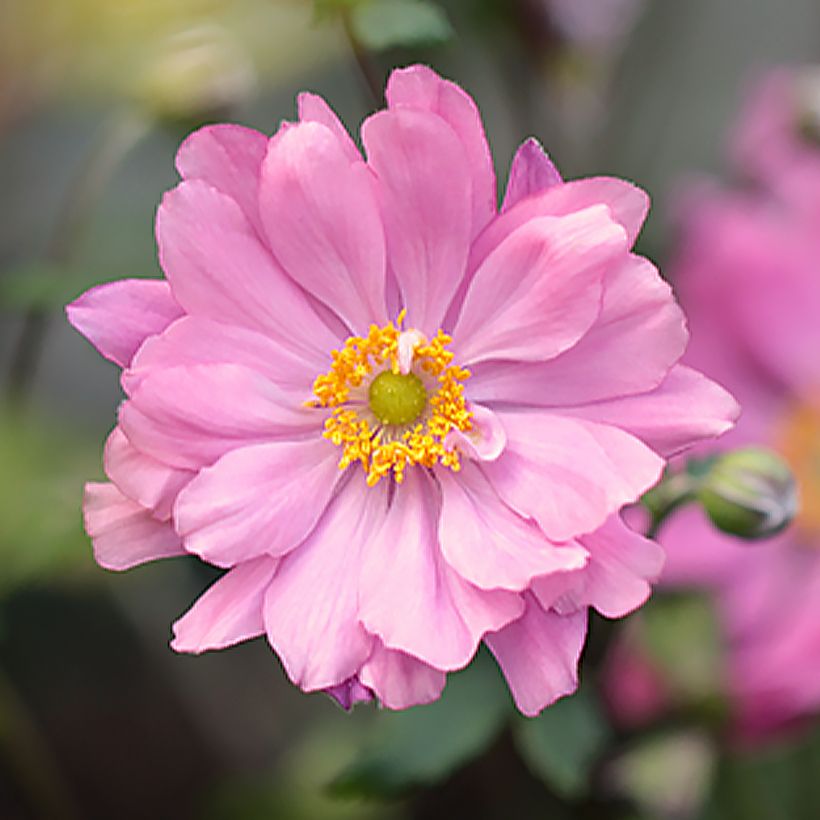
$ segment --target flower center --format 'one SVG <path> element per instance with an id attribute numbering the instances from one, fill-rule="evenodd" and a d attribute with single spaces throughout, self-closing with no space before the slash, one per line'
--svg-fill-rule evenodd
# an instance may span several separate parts
<path id="1" fill-rule="evenodd" d="M 416 421 L 421 415 L 427 403 L 427 392 L 421 379 L 413 373 L 396 373 L 391 370 L 385 370 L 373 379 L 368 390 L 370 408 L 378 420 L 387 425 L 404 425 Z"/>
<path id="2" fill-rule="evenodd" d="M 471 414 L 466 405 L 462 382 L 470 376 L 469 371 L 452 364 L 453 354 L 446 348 L 452 340 L 441 330 L 429 341 L 418 331 L 402 331 L 403 311 L 397 322 L 380 327 L 372 325 L 366 337 L 350 336 L 341 349 L 333 351 L 330 371 L 315 378 L 314 387 L 315 405 L 334 408 L 326 422 L 324 436 L 343 449 L 338 468 L 343 469 L 358 461 L 366 472 L 368 486 L 373 486 L 382 478 L 391 474 L 399 484 L 408 465 L 431 467 L 439 463 L 455 471 L 460 469 L 459 452 L 446 444 L 447 435 L 452 430 L 469 431 L 472 427 Z"/>
<path id="3" fill-rule="evenodd" d="M 800 507 L 795 522 L 798 529 L 806 535 L 814 537 L 820 535 L 820 409 L 814 404 L 799 404 L 787 415 L 781 428 L 778 448 L 793 470 L 800 494 Z"/>

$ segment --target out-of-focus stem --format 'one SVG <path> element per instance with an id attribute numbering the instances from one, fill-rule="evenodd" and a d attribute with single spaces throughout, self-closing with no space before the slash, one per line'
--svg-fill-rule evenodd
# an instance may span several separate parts
<path id="1" fill-rule="evenodd" d="M 342 25 L 353 56 L 366 86 L 373 110 L 380 107 L 382 99 L 382 89 L 383 85 L 380 73 L 373 61 L 369 52 L 359 40 L 353 28 L 349 12 L 343 12 L 341 16 Z"/>
<path id="2" fill-rule="evenodd" d="M 0 668 L 0 752 L 27 802 L 27 808 L 33 812 L 33 816 L 45 820 L 80 820 L 81 815 L 53 757 L 32 716 L 11 682 Z"/>
<path id="3" fill-rule="evenodd" d="M 660 529 L 672 512 L 685 504 L 695 500 L 696 480 L 686 471 L 668 475 L 655 487 L 644 496 L 643 503 L 648 508 L 651 515 L 651 521 L 646 533 L 646 538 L 656 538 Z"/>
<path id="4" fill-rule="evenodd" d="M 104 127 L 98 139 L 79 169 L 66 195 L 51 238 L 45 253 L 46 260 L 58 266 L 68 265 L 76 252 L 78 244 L 97 203 L 111 177 L 126 156 L 147 132 L 149 123 L 132 110 L 116 114 Z M 6 388 L 12 403 L 18 406 L 24 404 L 35 376 L 49 326 L 49 314 L 41 308 L 32 308 L 27 313 L 11 359 Z"/>

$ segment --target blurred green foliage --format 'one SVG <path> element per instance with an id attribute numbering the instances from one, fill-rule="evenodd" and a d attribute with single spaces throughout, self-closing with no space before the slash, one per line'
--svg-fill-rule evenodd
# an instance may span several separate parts
<path id="1" fill-rule="evenodd" d="M 573 695 L 562 699 L 533 719 L 519 719 L 515 721 L 514 732 L 517 748 L 534 774 L 542 779 L 557 794 L 566 798 L 577 798 L 586 794 L 590 785 L 590 775 L 598 757 L 606 747 L 610 733 L 603 715 L 589 689 L 583 687 Z"/>
<path id="2" fill-rule="evenodd" d="M 98 449 L 87 444 L 78 434 L 68 435 L 51 422 L 29 413 L 24 415 L 7 409 L 0 412 L 0 563 L 4 569 L 0 573 L 0 596 L 7 594 L 20 585 L 48 581 L 74 579 L 93 567 L 89 542 L 83 531 L 80 508 L 83 486 L 86 480 L 100 472 Z"/>
<path id="3" fill-rule="evenodd" d="M 373 737 L 368 741 L 358 758 L 332 781 L 330 788 L 332 795 L 348 797 L 393 797 L 403 795 L 413 789 L 439 782 L 485 750 L 501 731 L 510 712 L 510 699 L 500 675 L 490 658 L 483 652 L 467 669 L 451 677 L 441 698 L 432 704 L 393 713 L 383 712 L 376 723 Z"/>

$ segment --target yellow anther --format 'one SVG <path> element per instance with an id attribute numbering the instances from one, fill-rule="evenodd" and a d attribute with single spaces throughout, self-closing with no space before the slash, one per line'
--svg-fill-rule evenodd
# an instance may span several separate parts
<path id="1" fill-rule="evenodd" d="M 317 377 L 313 387 L 317 405 L 334 408 L 326 422 L 324 436 L 343 450 L 338 467 L 343 469 L 358 461 L 365 471 L 367 484 L 372 487 L 382 478 L 392 474 L 397 483 L 402 483 L 408 466 L 433 467 L 437 462 L 455 471 L 461 469 L 458 451 L 445 447 L 446 436 L 453 429 L 467 431 L 472 428 L 472 417 L 464 399 L 462 382 L 470 376 L 469 370 L 451 364 L 454 355 L 446 347 L 453 340 L 441 330 L 430 340 L 418 343 L 413 352 L 413 371 L 427 380 L 428 404 L 419 421 L 408 428 L 381 424 L 367 409 L 366 396 L 357 395 L 358 404 L 350 402 L 352 392 L 386 369 L 399 373 L 398 344 L 405 313 L 403 309 L 395 323 L 389 323 L 383 327 L 371 326 L 366 337 L 349 337 L 341 350 L 332 351 L 332 365 L 328 372 Z"/>

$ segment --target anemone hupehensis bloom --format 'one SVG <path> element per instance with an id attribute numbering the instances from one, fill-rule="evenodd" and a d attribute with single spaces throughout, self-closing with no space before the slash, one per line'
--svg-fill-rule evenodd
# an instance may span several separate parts
<path id="1" fill-rule="evenodd" d="M 737 409 L 728 393 L 678 362 L 687 340 L 682 314 L 651 263 L 629 252 L 647 211 L 647 197 L 629 183 L 605 177 L 564 183 L 535 140 L 518 150 L 500 213 L 491 158 L 476 105 L 465 92 L 424 66 L 394 71 L 387 86 L 387 106 L 361 127 L 366 161 L 324 100 L 301 94 L 298 123 L 284 123 L 274 138 L 232 124 L 203 128 L 184 141 L 176 161 L 183 181 L 162 200 L 157 219 L 159 253 L 166 281 L 126 280 L 95 288 L 68 307 L 70 322 L 121 368 L 126 399 L 105 449 L 106 482 L 86 488 L 85 518 L 99 564 L 113 570 L 187 552 L 227 571 L 174 626 L 174 649 L 197 653 L 265 634 L 292 681 L 306 691 L 326 690 L 345 705 L 373 698 L 394 709 L 438 698 L 448 672 L 467 665 L 483 640 L 497 659 L 521 711 L 531 715 L 574 688 L 590 605 L 609 617 L 620 616 L 643 603 L 663 561 L 660 547 L 625 528 L 618 512 L 656 482 L 670 453 L 728 429 Z"/>

